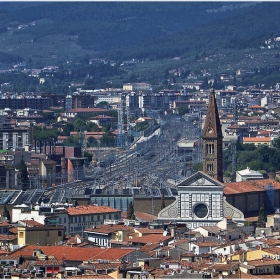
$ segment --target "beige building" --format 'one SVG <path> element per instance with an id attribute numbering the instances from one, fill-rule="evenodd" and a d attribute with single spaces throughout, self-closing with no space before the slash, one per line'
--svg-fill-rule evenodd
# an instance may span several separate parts
<path id="1" fill-rule="evenodd" d="M 25 245 L 34 245 L 39 244 L 42 246 L 50 245 L 54 245 L 58 244 L 63 241 L 64 237 L 64 227 L 62 226 L 48 226 L 43 225 L 39 226 L 35 226 L 33 227 L 27 226 L 19 226 L 18 229 L 18 245 L 24 246 Z"/>
<path id="2" fill-rule="evenodd" d="M 244 137 L 243 140 L 243 144 L 253 144 L 257 147 L 261 146 L 262 145 L 272 146 L 271 145 L 271 139 L 272 141 L 271 137 Z"/>
<path id="3" fill-rule="evenodd" d="M 126 91 L 133 91 L 150 90 L 152 88 L 151 84 L 145 83 L 128 83 L 123 85 L 123 90 Z"/>

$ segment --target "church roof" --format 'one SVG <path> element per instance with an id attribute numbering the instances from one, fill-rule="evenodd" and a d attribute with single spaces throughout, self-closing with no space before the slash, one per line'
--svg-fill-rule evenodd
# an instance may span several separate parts
<path id="1" fill-rule="evenodd" d="M 213 87 L 210 93 L 208 108 L 204 126 L 203 131 L 202 138 L 212 138 L 223 137 L 222 132 L 220 120 L 218 110 L 217 103 L 216 101 L 214 88 Z"/>
<path id="2" fill-rule="evenodd" d="M 199 182 L 198 183 L 198 185 L 204 185 L 204 180 L 202 182 L 201 179 L 204 179 L 210 182 L 214 184 L 213 185 L 221 187 L 224 187 L 224 183 L 223 185 L 222 183 L 211 176 L 210 176 L 206 173 L 202 171 L 199 171 L 193 174 L 185 180 L 179 183 L 178 186 L 178 187 L 182 186 L 186 186 L 191 184 L 195 181 Z M 201 180 L 201 184 L 200 182 Z"/>
<path id="3" fill-rule="evenodd" d="M 251 192 L 256 192 L 265 191 L 266 187 L 272 185 L 275 190 L 276 190 L 280 189 L 280 183 L 276 182 L 275 180 L 267 179 L 262 179 L 258 180 L 253 180 L 237 182 L 233 182 L 225 183 L 224 194 L 226 195 L 242 193 Z"/>

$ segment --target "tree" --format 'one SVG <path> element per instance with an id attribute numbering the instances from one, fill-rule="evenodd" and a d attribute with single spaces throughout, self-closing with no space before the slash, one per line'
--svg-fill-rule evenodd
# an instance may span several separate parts
<path id="1" fill-rule="evenodd" d="M 106 132 L 100 139 L 100 142 L 102 146 L 110 147 L 115 146 L 115 139 L 114 135 L 110 132 Z"/>
<path id="2" fill-rule="evenodd" d="M 91 136 L 86 140 L 88 141 L 88 145 L 89 147 L 96 146 L 98 143 L 96 139 L 92 136 Z"/>
<path id="3" fill-rule="evenodd" d="M 161 209 L 164 209 L 166 207 L 165 204 L 165 198 L 164 193 L 162 193 L 161 202 Z"/>
<path id="4" fill-rule="evenodd" d="M 79 118 L 76 118 L 73 124 L 74 126 L 74 131 L 78 131 L 77 132 L 81 130 L 84 130 L 86 126 L 86 122 L 81 118 L 77 117 Z"/>
<path id="5" fill-rule="evenodd" d="M 267 214 L 263 206 L 262 206 L 259 211 L 258 222 L 257 222 L 259 227 L 264 227 L 266 226 L 267 218 Z"/>
<path id="6" fill-rule="evenodd" d="M 134 207 L 132 201 L 130 201 L 128 208 L 127 215 L 127 219 L 134 220 L 135 220 L 134 209 Z"/>
<path id="7" fill-rule="evenodd" d="M 184 115 L 188 113 L 189 113 L 189 108 L 186 106 L 181 106 L 180 108 L 179 106 L 178 113 L 180 115 Z"/>
<path id="8" fill-rule="evenodd" d="M 74 131 L 74 127 L 73 123 L 66 123 L 64 127 L 63 126 L 63 130 L 62 134 L 65 136 L 69 136 L 71 131 Z"/>
<path id="9" fill-rule="evenodd" d="M 98 108 L 103 108 L 108 109 L 109 107 L 109 103 L 105 101 L 101 101 L 103 102 L 99 102 L 96 106 Z"/>
<path id="10" fill-rule="evenodd" d="M 29 179 L 28 174 L 27 167 L 23 159 L 22 158 L 19 164 L 19 169 L 18 167 L 21 176 L 20 180 L 22 188 L 22 189 L 26 190 L 28 186 Z"/>
<path id="11" fill-rule="evenodd" d="M 6 205 L 5 204 L 4 209 L 3 216 L 8 220 L 10 221 L 10 214 L 8 210 Z"/>

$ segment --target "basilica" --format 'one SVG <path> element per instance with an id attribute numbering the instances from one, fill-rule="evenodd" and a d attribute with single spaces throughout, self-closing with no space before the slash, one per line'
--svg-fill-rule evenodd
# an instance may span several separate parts
<path id="1" fill-rule="evenodd" d="M 223 138 L 214 89 L 212 89 L 210 93 L 207 113 L 202 135 L 203 145 L 203 170 L 196 173 L 177 185 L 178 190 L 178 194 L 174 202 L 159 212 L 158 216 L 158 220 L 186 223 L 189 228 L 196 228 L 202 226 L 214 226 L 225 217 L 229 217 L 234 221 L 242 223 L 244 220 L 244 216 L 242 212 L 227 202 L 223 192 L 224 187 L 223 182 L 223 157 L 222 142 Z"/>

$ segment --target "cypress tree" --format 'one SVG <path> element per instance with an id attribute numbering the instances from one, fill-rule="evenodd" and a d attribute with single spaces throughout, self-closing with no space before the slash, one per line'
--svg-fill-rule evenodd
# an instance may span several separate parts
<path id="1" fill-rule="evenodd" d="M 161 209 L 164 209 L 166 207 L 165 204 L 165 200 L 164 193 L 162 193 L 161 202 Z"/>
<path id="2" fill-rule="evenodd" d="M 262 206 L 259 211 L 258 222 L 258 226 L 261 227 L 265 227 L 265 223 L 267 222 L 267 215 L 265 211 L 263 206 Z"/>
<path id="3" fill-rule="evenodd" d="M 128 207 L 127 215 L 127 219 L 133 220 L 135 219 L 134 210 L 133 204 L 131 200 Z"/>
<path id="4" fill-rule="evenodd" d="M 18 168 L 20 172 L 21 176 L 20 182 L 21 182 L 22 189 L 26 190 L 28 187 L 29 178 L 28 175 L 27 167 L 23 159 L 22 158 L 19 164 L 19 168 Z"/>
<path id="5" fill-rule="evenodd" d="M 5 204 L 4 209 L 3 216 L 8 220 L 10 221 L 10 214 L 8 210 L 6 205 Z"/>

